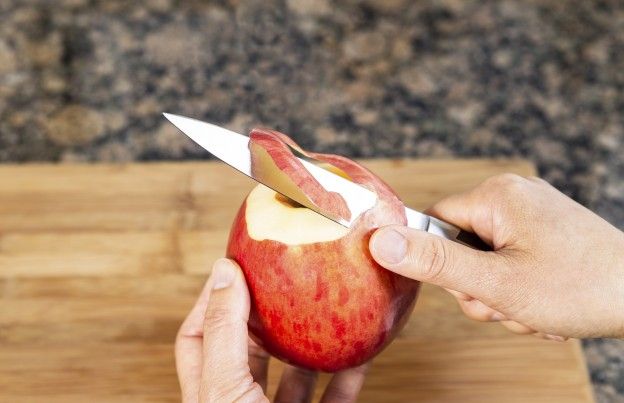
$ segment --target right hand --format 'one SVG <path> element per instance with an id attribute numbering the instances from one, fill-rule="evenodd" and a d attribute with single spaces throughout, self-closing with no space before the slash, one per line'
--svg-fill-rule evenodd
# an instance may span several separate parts
<path id="1" fill-rule="evenodd" d="M 498 321 L 516 333 L 537 335 L 554 340 L 563 340 L 568 337 L 624 337 L 624 234 L 592 212 L 567 197 L 541 179 L 506 174 L 491 178 L 469 192 L 444 199 L 432 207 L 428 213 L 478 235 L 493 246 L 493 252 L 479 251 L 425 232 L 399 226 L 384 227 L 376 231 L 370 241 L 371 253 L 378 263 L 390 270 L 408 277 L 444 287 L 454 295 L 467 316 L 481 321 Z"/>

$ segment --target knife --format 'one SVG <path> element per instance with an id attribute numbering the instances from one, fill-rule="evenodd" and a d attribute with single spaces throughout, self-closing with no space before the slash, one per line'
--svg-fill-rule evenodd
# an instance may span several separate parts
<path id="1" fill-rule="evenodd" d="M 363 213 L 375 205 L 377 196 L 374 192 L 316 165 L 307 159 L 297 157 L 309 172 L 326 190 L 338 193 L 344 198 L 351 213 L 350 219 L 341 218 L 323 211 L 305 200 L 300 200 L 276 183 L 272 183 L 267 178 L 259 179 L 254 176 L 251 169 L 251 157 L 249 149 L 249 137 L 206 122 L 174 114 L 164 113 L 165 117 L 181 131 L 203 148 L 225 163 L 258 182 L 289 198 L 293 199 L 320 214 L 348 228 Z M 473 233 L 465 231 L 444 221 L 409 208 L 405 207 L 407 226 L 434 234 L 479 250 L 491 250 L 491 247 Z"/>

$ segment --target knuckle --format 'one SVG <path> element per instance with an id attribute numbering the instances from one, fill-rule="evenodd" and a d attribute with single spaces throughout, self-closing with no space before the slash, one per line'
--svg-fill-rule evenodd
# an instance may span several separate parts
<path id="1" fill-rule="evenodd" d="M 525 187 L 528 180 L 518 175 L 511 173 L 505 173 L 494 176 L 485 181 L 486 188 L 490 191 L 494 191 L 500 193 L 513 193 Z"/>
<path id="2" fill-rule="evenodd" d="M 489 321 L 491 314 L 491 309 L 487 308 L 481 301 L 475 299 L 470 301 L 464 301 L 460 302 L 460 306 L 465 315 L 474 320 L 479 321 Z"/>
<path id="3" fill-rule="evenodd" d="M 502 325 L 514 333 L 522 335 L 531 334 L 536 333 L 536 331 L 530 327 L 516 321 L 505 321 L 500 323 L 502 324 Z"/>
<path id="4" fill-rule="evenodd" d="M 268 399 L 265 395 L 263 390 L 259 383 L 254 381 L 249 373 L 241 382 L 240 387 L 242 391 L 240 394 L 240 398 L 234 401 L 252 401 L 260 403 L 269 403 Z M 226 401 L 224 400 L 218 400 L 221 401 Z"/>
<path id="5" fill-rule="evenodd" d="M 211 382 L 202 385 L 203 390 L 200 390 L 201 400 L 203 402 L 249 401 L 265 402 L 264 394 L 260 385 L 254 381 L 250 374 L 247 374 L 234 381 L 222 379 L 215 379 Z"/>
<path id="6" fill-rule="evenodd" d="M 181 327 L 176 334 L 174 345 L 175 345 L 176 349 L 181 346 L 184 341 L 186 338 L 186 337 Z"/>
<path id="7" fill-rule="evenodd" d="M 527 178 L 528 180 L 537 184 L 548 185 L 550 185 L 547 181 L 537 176 L 531 176 Z"/>
<path id="8" fill-rule="evenodd" d="M 203 335 L 203 329 L 200 324 L 198 327 L 185 321 L 179 328 L 176 334 L 175 341 L 176 346 L 182 345 L 183 343 L 191 338 L 202 337 Z"/>
<path id="9" fill-rule="evenodd" d="M 352 373 L 358 376 L 365 376 L 368 371 L 370 364 L 371 363 L 367 363 L 350 369 L 351 373 Z"/>
<path id="10" fill-rule="evenodd" d="M 523 191 L 527 183 L 527 179 L 515 174 L 508 173 L 500 175 L 499 183 L 499 189 L 505 194 L 510 194 L 514 196 Z"/>
<path id="11" fill-rule="evenodd" d="M 292 370 L 293 374 L 298 378 L 312 381 L 317 379 L 318 377 L 318 372 L 311 370 L 299 367 L 293 367 Z"/>
<path id="12" fill-rule="evenodd" d="M 204 323 L 207 328 L 213 328 L 226 327 L 235 323 L 235 319 L 230 310 L 224 307 L 209 307 L 206 311 L 204 318 Z"/>
<path id="13" fill-rule="evenodd" d="M 354 393 L 339 386 L 333 385 L 329 385 L 325 393 L 327 401 L 330 401 L 340 403 L 350 403 L 355 402 L 357 397 Z"/>
<path id="14" fill-rule="evenodd" d="M 496 176 L 498 177 L 500 182 L 504 184 L 510 185 L 512 184 L 523 183 L 525 180 L 525 178 L 517 174 L 511 173 L 503 173 Z"/>
<path id="15" fill-rule="evenodd" d="M 271 357 L 270 356 L 263 348 L 259 346 L 254 343 L 255 344 L 249 344 L 248 347 L 248 355 L 251 357 L 263 360 L 267 360 Z"/>
<path id="16" fill-rule="evenodd" d="M 505 221 L 513 218 L 516 221 L 523 220 L 526 213 L 531 191 L 530 187 L 531 181 L 516 174 L 503 174 L 497 176 L 492 187 L 488 189 L 490 199 L 495 208 L 495 212 L 500 216 L 499 219 Z"/>
<path id="17" fill-rule="evenodd" d="M 440 277 L 447 268 L 449 260 L 449 250 L 444 241 L 440 238 L 436 236 L 432 236 L 427 238 L 418 256 L 415 256 L 415 263 L 421 267 L 423 277 L 430 280 L 434 280 Z"/>

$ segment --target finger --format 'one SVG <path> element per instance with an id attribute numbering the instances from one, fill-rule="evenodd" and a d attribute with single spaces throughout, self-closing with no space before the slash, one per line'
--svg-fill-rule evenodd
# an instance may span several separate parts
<path id="1" fill-rule="evenodd" d="M 333 376 L 326 388 L 321 399 L 321 403 L 348 403 L 355 402 L 364 382 L 366 373 L 368 368 L 368 363 L 357 367 L 344 370 L 337 373 Z"/>
<path id="2" fill-rule="evenodd" d="M 253 382 L 248 365 L 248 338 L 247 323 L 250 306 L 249 294 L 240 268 L 229 259 L 218 259 L 214 266 L 210 281 L 211 290 L 204 321 L 203 356 L 202 377 L 200 385 L 200 401 L 232 401 L 249 397 L 255 394 L 259 398 L 263 396 L 260 386 Z"/>
<path id="3" fill-rule="evenodd" d="M 514 333 L 522 335 L 533 334 L 537 332 L 533 329 L 527 326 L 515 321 L 501 321 L 500 323 L 505 327 Z"/>
<path id="4" fill-rule="evenodd" d="M 437 202 L 432 206 L 426 210 L 426 213 L 447 222 L 449 222 L 466 231 L 479 233 L 479 235 L 483 240 L 491 243 L 493 238 L 492 229 L 488 204 L 483 202 L 480 189 L 478 188 L 471 191 L 449 196 Z"/>
<path id="5" fill-rule="evenodd" d="M 550 340 L 552 341 L 563 342 L 569 339 L 566 337 L 559 336 L 550 334 L 540 333 L 535 333 L 534 336 L 541 338 L 545 340 Z"/>
<path id="6" fill-rule="evenodd" d="M 435 203 L 434 205 L 427 209 L 427 213 L 443 220 L 451 223 L 467 231 L 478 233 L 483 240 L 491 242 L 493 238 L 492 211 L 491 203 L 492 195 L 499 188 L 505 185 L 505 178 L 512 175 L 500 175 L 486 179 L 474 188 L 462 193 L 451 195 Z"/>
<path id="7" fill-rule="evenodd" d="M 202 366 L 202 343 L 204 316 L 207 307 L 210 291 L 210 282 L 207 281 L 194 306 L 180 328 L 176 338 L 175 349 L 176 367 L 182 395 L 182 402 L 198 402 L 198 397 Z"/>
<path id="8" fill-rule="evenodd" d="M 538 332 L 531 334 L 534 336 L 541 339 L 546 340 L 554 341 L 558 342 L 562 342 L 567 340 L 568 339 L 561 336 L 558 336 L 554 335 Z"/>
<path id="9" fill-rule="evenodd" d="M 464 192 L 449 195 L 440 200 L 425 210 L 426 214 L 434 216 L 443 220 L 448 221 L 461 228 L 468 231 L 474 231 L 471 217 L 473 211 L 468 209 L 465 207 L 474 205 L 473 201 L 475 189 L 471 189 Z"/>
<path id="10" fill-rule="evenodd" d="M 480 238 L 489 243 L 496 250 L 504 246 L 505 236 L 501 234 L 502 229 L 500 219 L 495 219 L 499 208 L 507 204 L 509 195 L 525 187 L 528 183 L 538 183 L 534 180 L 530 180 L 515 174 L 506 173 L 488 178 L 472 190 L 464 193 L 450 196 L 438 202 L 427 210 L 427 213 L 443 220 L 454 224 L 465 230 L 479 234 Z M 497 231 L 498 245 L 495 241 L 494 230 Z"/>
<path id="11" fill-rule="evenodd" d="M 287 365 L 284 369 L 275 397 L 275 403 L 283 403 L 298 402 L 302 403 L 307 402 L 311 402 L 313 397 L 315 385 L 319 374 L 315 371 Z"/>
<path id="12" fill-rule="evenodd" d="M 259 384 L 264 391 L 266 391 L 268 371 L 268 368 L 270 356 L 266 351 L 250 338 L 248 340 L 248 346 L 249 366 L 251 374 L 255 382 Z"/>
<path id="13" fill-rule="evenodd" d="M 484 304 L 478 300 L 474 299 L 469 301 L 461 300 L 457 300 L 460 306 L 465 315 L 474 320 L 485 322 L 500 321 L 504 321 L 509 320 L 502 313 L 491 308 Z"/>
<path id="14" fill-rule="evenodd" d="M 469 301 L 474 300 L 474 298 L 467 294 L 454 290 L 447 288 L 443 288 L 447 291 L 452 295 L 458 300 Z"/>
<path id="15" fill-rule="evenodd" d="M 476 250 L 432 234 L 406 227 L 393 225 L 379 229 L 374 233 L 369 242 L 370 251 L 373 257 L 379 264 L 388 269 L 404 276 L 461 292 L 479 298 L 484 295 L 491 297 L 504 293 L 504 287 L 507 283 L 505 279 L 508 272 L 508 261 L 494 252 L 487 252 Z"/>

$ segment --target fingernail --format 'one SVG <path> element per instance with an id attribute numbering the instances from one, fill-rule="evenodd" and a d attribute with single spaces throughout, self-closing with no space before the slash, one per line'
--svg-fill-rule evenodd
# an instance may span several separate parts
<path id="1" fill-rule="evenodd" d="M 213 267 L 211 276 L 212 280 L 212 289 L 217 290 L 229 287 L 232 284 L 236 274 L 233 265 L 226 259 L 218 259 L 215 263 Z"/>
<path id="2" fill-rule="evenodd" d="M 492 314 L 491 319 L 494 321 L 504 321 L 508 319 L 503 314 L 499 312 L 496 312 Z"/>
<path id="3" fill-rule="evenodd" d="M 407 239 L 402 234 L 395 230 L 390 228 L 378 230 L 373 239 L 372 252 L 375 256 L 377 258 L 383 262 L 390 264 L 397 264 L 404 260 L 407 252 L 407 246 L 408 248 Z"/>

